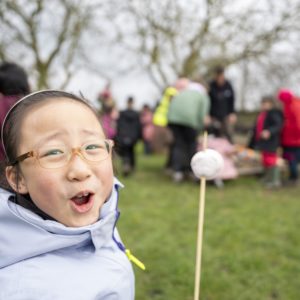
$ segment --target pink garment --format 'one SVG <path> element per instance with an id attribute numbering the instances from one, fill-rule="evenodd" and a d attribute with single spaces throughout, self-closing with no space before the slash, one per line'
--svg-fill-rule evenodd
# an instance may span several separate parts
<path id="1" fill-rule="evenodd" d="M 101 120 L 101 124 L 103 128 L 105 135 L 108 139 L 114 139 L 114 136 L 115 138 L 117 132 L 116 127 L 118 116 L 118 112 L 115 110 L 114 110 L 109 113 L 105 113 L 102 117 Z"/>
<path id="2" fill-rule="evenodd" d="M 278 157 L 276 153 L 274 152 L 272 152 L 262 151 L 262 165 L 267 168 L 276 166 L 278 161 Z"/>
<path id="3" fill-rule="evenodd" d="M 2 125 L 5 117 L 10 108 L 12 107 L 14 103 L 18 101 L 22 96 L 18 95 L 8 96 L 4 96 L 0 94 L 0 128 L 2 128 Z M 2 143 L 0 143 L 0 161 L 2 161 L 5 159 L 4 150 L 2 146 Z"/>
<path id="4" fill-rule="evenodd" d="M 148 110 L 149 111 L 143 111 L 141 114 L 140 120 L 142 125 L 142 134 L 143 140 L 150 142 L 152 141 L 154 134 L 154 125 L 152 119 L 153 121 L 153 115 L 152 111 Z"/>
<path id="5" fill-rule="evenodd" d="M 235 146 L 232 144 L 225 138 L 210 136 L 208 136 L 207 147 L 208 148 L 213 149 L 219 152 L 222 156 L 224 160 L 224 167 L 223 169 L 217 178 L 224 180 L 233 179 L 237 178 L 238 176 L 238 171 L 234 164 L 233 160 L 232 160 L 231 156 L 235 151 Z M 201 148 L 197 150 L 201 150 Z"/>

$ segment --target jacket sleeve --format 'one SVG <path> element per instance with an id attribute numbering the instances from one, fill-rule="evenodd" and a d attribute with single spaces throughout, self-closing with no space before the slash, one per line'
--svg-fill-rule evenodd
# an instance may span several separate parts
<path id="1" fill-rule="evenodd" d="M 228 103 L 229 101 L 228 106 L 229 104 L 229 111 L 227 112 L 231 113 L 235 113 L 235 107 L 234 109 L 235 103 L 235 96 L 234 91 L 232 86 L 228 81 L 228 85 L 231 92 L 231 98 L 230 96 Z"/>
<path id="2" fill-rule="evenodd" d="M 271 135 L 274 135 L 279 134 L 282 128 L 283 124 L 283 116 L 281 112 L 279 111 L 273 111 L 271 115 L 272 125 L 267 129 L 270 131 Z"/>
<path id="3" fill-rule="evenodd" d="M 208 109 L 209 115 L 212 115 L 212 111 L 213 103 L 212 103 L 214 99 L 213 100 L 214 94 L 213 96 L 214 90 L 213 84 L 211 81 L 209 88 L 208 96 L 209 98 L 208 97 L 209 103 L 209 111 Z"/>
<path id="4" fill-rule="evenodd" d="M 205 94 L 201 95 L 201 101 L 199 113 L 198 115 L 199 119 L 198 118 L 199 129 L 201 129 L 203 128 L 204 120 L 205 116 L 206 116 L 209 114 L 210 110 L 210 99 L 208 95 L 209 94 Z"/>

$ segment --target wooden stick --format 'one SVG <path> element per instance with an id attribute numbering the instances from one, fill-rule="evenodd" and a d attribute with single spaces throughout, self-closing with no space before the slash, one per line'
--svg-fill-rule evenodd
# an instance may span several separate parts
<path id="1" fill-rule="evenodd" d="M 196 256 L 195 277 L 194 299 L 195 300 L 199 300 L 200 298 L 200 292 L 201 270 L 201 263 L 202 253 L 203 231 L 204 217 L 205 201 L 206 179 L 205 177 L 201 177 L 200 182 L 199 208 L 198 217 L 198 222 L 197 241 Z M 205 131 L 203 137 L 202 147 L 204 151 L 207 147 L 207 131 Z"/>

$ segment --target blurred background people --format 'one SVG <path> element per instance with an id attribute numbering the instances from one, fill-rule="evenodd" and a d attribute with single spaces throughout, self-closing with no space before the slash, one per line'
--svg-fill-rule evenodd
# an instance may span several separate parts
<path id="1" fill-rule="evenodd" d="M 127 100 L 127 108 L 121 112 L 117 121 L 116 149 L 121 158 L 122 162 L 122 167 L 123 175 L 125 176 L 130 175 L 134 171 L 136 163 L 135 160 L 135 151 L 134 149 L 137 142 L 141 137 L 141 127 L 139 113 L 134 110 L 134 99 L 130 96 Z"/>
<path id="2" fill-rule="evenodd" d="M 261 110 L 255 122 L 255 124 L 248 148 L 253 148 L 261 151 L 262 157 L 262 164 L 264 168 L 264 176 L 263 181 L 266 187 L 271 188 L 276 188 L 281 186 L 280 170 L 278 164 L 278 158 L 277 151 L 280 145 L 280 135 L 283 123 L 283 117 L 281 111 L 277 108 L 276 108 L 274 99 L 270 96 L 262 97 L 261 106 Z"/>
<path id="3" fill-rule="evenodd" d="M 101 110 L 106 110 L 106 108 L 110 108 L 112 105 L 113 99 L 111 89 L 111 83 L 112 82 L 108 81 L 103 90 L 99 93 L 98 98 L 98 102 L 99 102 L 101 106 Z"/>
<path id="4" fill-rule="evenodd" d="M 170 130 L 167 125 L 168 121 L 167 117 L 170 104 L 172 99 L 178 92 L 176 88 L 172 86 L 168 86 L 165 90 L 160 101 L 154 111 L 153 117 L 154 131 L 152 144 L 152 148 L 154 152 L 159 153 L 164 152 L 167 148 L 167 160 L 165 166 L 166 169 L 170 168 L 170 160 L 171 146 L 173 141 L 172 134 Z"/>
<path id="5" fill-rule="evenodd" d="M 111 90 L 111 84 L 109 81 L 104 88 L 99 94 L 98 99 L 97 99 L 100 105 L 100 118 L 101 122 L 105 135 L 108 139 L 110 139 L 114 140 L 117 132 L 117 120 L 119 116 L 119 113 L 116 106 Z"/>
<path id="6" fill-rule="evenodd" d="M 152 147 L 155 152 L 161 152 L 167 148 L 167 157 L 165 165 L 165 172 L 170 175 L 171 171 L 171 162 L 174 140 L 172 132 L 168 126 L 168 113 L 171 102 L 174 96 L 176 96 L 178 93 L 180 91 L 187 87 L 189 83 L 189 79 L 185 78 L 179 78 L 175 83 L 175 84 L 166 88 L 161 99 L 154 112 L 153 120 L 154 126 L 154 133 Z"/>
<path id="7" fill-rule="evenodd" d="M 117 120 L 119 116 L 119 113 L 116 107 L 114 102 L 111 102 L 111 104 L 109 107 L 108 105 L 101 111 L 100 116 L 101 122 L 105 135 L 108 139 L 110 139 L 114 140 L 117 133 Z"/>
<path id="8" fill-rule="evenodd" d="M 288 161 L 289 169 L 289 183 L 294 184 L 298 183 L 299 176 L 298 167 L 300 160 L 300 98 L 295 96 L 291 90 L 285 89 L 281 89 L 278 93 L 278 99 L 282 102 L 283 106 L 283 112 L 284 120 L 283 127 L 281 135 L 281 144 L 283 148 L 283 158 Z"/>
<path id="9" fill-rule="evenodd" d="M 188 84 L 187 87 L 178 93 L 172 100 L 168 114 L 168 123 L 173 135 L 174 140 L 171 160 L 171 164 L 173 172 L 173 178 L 174 182 L 181 182 L 184 178 L 185 173 L 191 174 L 190 161 L 197 149 L 197 137 L 199 130 L 203 128 L 205 118 L 208 114 L 209 110 L 209 98 L 204 88 L 202 92 L 191 87 L 190 89 Z"/>
<path id="10" fill-rule="evenodd" d="M 214 122 L 219 122 L 222 134 L 226 136 L 230 142 L 233 142 L 233 127 L 236 122 L 237 118 L 235 112 L 235 96 L 234 91 L 231 84 L 225 77 L 224 68 L 218 65 L 215 70 L 215 75 L 214 79 L 210 82 L 209 89 L 209 95 L 211 103 L 210 110 L 210 116 Z"/>
<path id="11" fill-rule="evenodd" d="M 18 100 L 30 92 L 30 89 L 27 75 L 23 68 L 17 64 L 8 62 L 5 62 L 0 65 L 0 129 L 6 114 L 13 104 Z M 2 142 L 0 145 L 0 161 L 3 161 L 5 159 L 3 147 L 2 149 Z"/>
<path id="12" fill-rule="evenodd" d="M 153 114 L 153 113 L 149 105 L 145 104 L 144 104 L 141 112 L 140 113 L 140 120 L 142 128 L 142 138 L 144 146 L 144 153 L 147 154 L 151 154 L 152 152 L 152 146 L 151 146 L 153 138 L 154 133 Z"/>

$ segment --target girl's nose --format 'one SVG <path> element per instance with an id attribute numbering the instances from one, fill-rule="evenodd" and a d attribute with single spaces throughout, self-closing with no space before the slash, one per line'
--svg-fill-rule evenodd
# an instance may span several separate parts
<path id="1" fill-rule="evenodd" d="M 69 162 L 68 166 L 67 167 L 67 176 L 70 181 L 82 181 L 90 177 L 91 175 L 91 170 L 89 165 L 81 156 L 77 155 L 73 155 L 73 156 Z"/>

